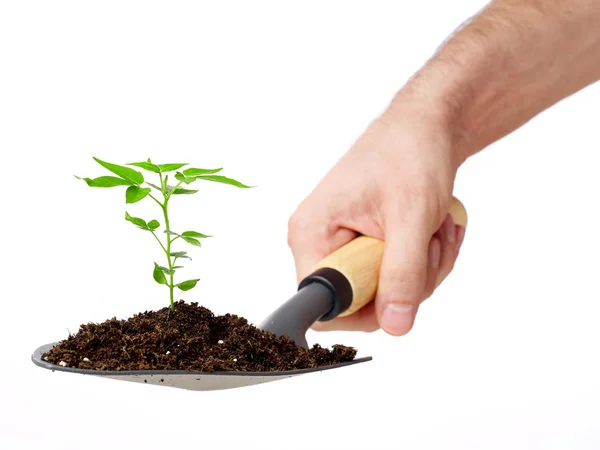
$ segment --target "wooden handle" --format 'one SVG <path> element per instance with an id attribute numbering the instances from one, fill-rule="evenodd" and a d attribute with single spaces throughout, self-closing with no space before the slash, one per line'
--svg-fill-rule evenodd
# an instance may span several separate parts
<path id="1" fill-rule="evenodd" d="M 352 298 L 349 307 L 337 316 L 339 317 L 347 316 L 355 312 L 373 300 L 376 294 L 380 270 L 384 249 L 384 242 L 375 238 L 364 236 L 360 236 L 326 257 L 314 267 L 313 272 L 325 268 L 334 269 L 343 274 L 350 284 L 352 291 Z M 466 228 L 467 222 L 467 213 L 461 202 L 453 197 L 449 210 L 455 224 Z"/>

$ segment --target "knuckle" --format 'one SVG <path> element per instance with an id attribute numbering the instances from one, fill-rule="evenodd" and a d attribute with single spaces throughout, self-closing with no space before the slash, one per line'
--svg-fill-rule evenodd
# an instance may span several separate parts
<path id="1" fill-rule="evenodd" d="M 291 216 L 288 221 L 287 227 L 288 231 L 287 240 L 288 246 L 293 247 L 298 240 L 299 236 L 301 235 L 301 231 L 303 227 L 302 222 L 302 215 L 300 210 L 296 210 Z"/>

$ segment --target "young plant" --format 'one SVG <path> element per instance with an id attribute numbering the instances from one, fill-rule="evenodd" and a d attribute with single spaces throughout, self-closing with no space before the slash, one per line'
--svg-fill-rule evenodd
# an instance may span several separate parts
<path id="1" fill-rule="evenodd" d="M 190 195 L 199 191 L 181 187 L 199 180 L 228 184 L 240 188 L 251 188 L 231 178 L 216 174 L 221 172 L 222 168 L 213 169 L 187 168 L 179 172 L 188 163 L 153 164 L 150 158 L 145 162 L 130 163 L 122 166 L 106 162 L 94 157 L 95 161 L 116 176 L 102 176 L 92 179 L 75 176 L 86 182 L 89 187 L 108 188 L 126 186 L 125 199 L 127 204 L 136 203 L 148 197 L 154 201 L 161 209 L 165 227 L 164 231 L 165 243 L 156 235 L 161 223 L 157 220 L 146 221 L 141 218 L 132 216 L 125 211 L 125 219 L 141 229 L 152 234 L 165 254 L 167 265 L 164 266 L 154 262 L 153 277 L 156 282 L 169 288 L 170 307 L 174 310 L 174 289 L 178 287 L 182 291 L 188 291 L 195 287 L 199 279 L 191 279 L 175 284 L 174 277 L 177 270 L 184 266 L 177 265 L 178 260 L 187 259 L 191 260 L 186 251 L 174 251 L 173 243 L 179 239 L 190 245 L 200 247 L 201 240 L 212 236 L 194 231 L 186 231 L 179 233 L 173 231 L 169 218 L 169 209 L 170 201 L 173 195 Z M 133 166 L 158 175 L 158 183 L 154 184 L 145 180 L 142 173 L 127 166 Z M 170 172 L 176 172 L 173 178 L 178 182 L 169 186 L 168 181 Z M 160 199 L 151 193 L 154 188 L 160 195 Z"/>

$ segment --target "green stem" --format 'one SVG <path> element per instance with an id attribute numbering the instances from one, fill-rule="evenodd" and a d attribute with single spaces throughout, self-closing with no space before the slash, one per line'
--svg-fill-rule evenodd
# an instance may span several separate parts
<path id="1" fill-rule="evenodd" d="M 158 243 L 159 243 L 164 252 L 167 253 L 167 250 L 163 244 L 155 233 L 154 231 L 151 231 L 153 235 L 156 239 Z"/>
<path id="2" fill-rule="evenodd" d="M 165 204 L 167 203 L 171 196 L 176 190 L 183 182 L 180 181 L 169 193 L 169 194 L 165 196 Z"/>
<path id="3" fill-rule="evenodd" d="M 159 172 L 160 182 L 160 187 L 165 201 L 162 203 L 150 195 L 162 209 L 165 223 L 165 229 L 170 231 L 170 225 L 168 213 L 168 201 L 171 196 L 167 194 L 165 185 L 166 179 L 163 179 L 163 174 Z M 173 271 L 174 262 L 171 258 L 171 245 L 173 241 L 171 235 L 167 234 L 167 243 L 166 248 L 153 232 L 157 240 L 161 245 L 167 257 L 169 271 Z M 169 276 L 168 286 L 169 288 L 170 306 L 173 311 L 174 309 L 174 277 L 172 273 Z"/>
<path id="4" fill-rule="evenodd" d="M 156 198 L 151 194 L 149 194 L 149 197 L 153 199 L 159 206 L 163 207 L 163 204 Z"/>
<path id="5" fill-rule="evenodd" d="M 171 196 L 182 183 L 180 181 L 167 195 L 165 184 L 163 181 L 163 177 L 162 173 L 159 173 L 162 193 L 165 201 L 162 203 L 157 200 L 151 195 L 150 196 L 162 207 L 165 224 L 165 229 L 171 231 L 168 213 L 168 203 Z M 155 236 L 161 245 L 166 254 L 168 263 L 168 268 L 172 272 L 176 258 L 172 261 L 171 256 L 171 245 L 179 236 L 172 238 L 170 234 L 167 234 L 167 243 L 166 248 L 163 246 L 161 241 Z M 170 305 L 172 310 L 174 310 L 174 277 L 173 273 L 170 273 L 168 283 L 170 298 Z"/>
<path id="6" fill-rule="evenodd" d="M 166 192 L 163 180 L 163 174 L 161 173 L 159 173 L 160 181 L 160 185 L 161 191 L 163 195 L 163 196 L 166 200 Z"/>
<path id="7" fill-rule="evenodd" d="M 168 285 L 170 293 L 170 306 L 174 311 L 174 277 L 172 272 L 169 276 L 169 281 Z M 167 234 L 167 244 L 166 251 L 169 269 L 172 270 L 173 266 L 171 255 L 171 243 L 172 245 L 171 235 Z M 168 212 L 168 196 L 165 199 L 164 205 L 162 206 L 166 229 L 170 231 L 170 226 Z"/>

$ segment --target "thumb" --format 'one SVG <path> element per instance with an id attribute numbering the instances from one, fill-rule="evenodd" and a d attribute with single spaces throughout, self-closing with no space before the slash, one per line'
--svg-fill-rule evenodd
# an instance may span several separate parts
<path id="1" fill-rule="evenodd" d="M 425 217 L 415 217 L 411 223 L 397 220 L 390 222 L 390 226 L 386 228 L 385 246 L 381 269 L 378 289 L 375 302 L 380 327 L 389 334 L 399 336 L 408 333 L 412 327 L 419 305 L 424 299 L 428 284 L 437 271 L 440 257 L 440 244 L 438 240 L 432 240 L 428 231 L 431 227 L 426 222 Z"/>

